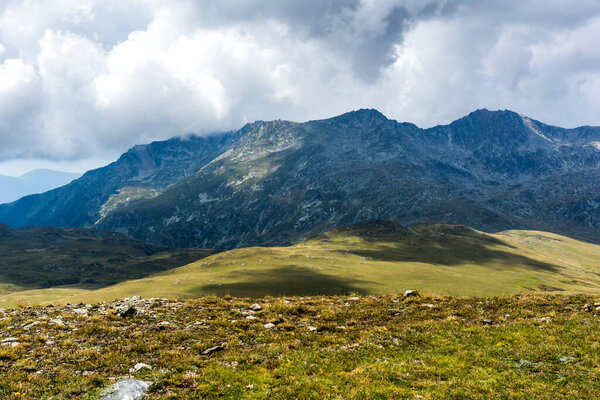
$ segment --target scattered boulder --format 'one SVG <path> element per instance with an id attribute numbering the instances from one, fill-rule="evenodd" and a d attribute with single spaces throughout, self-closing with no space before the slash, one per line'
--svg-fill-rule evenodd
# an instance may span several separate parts
<path id="1" fill-rule="evenodd" d="M 126 318 L 131 317 L 137 315 L 139 311 L 134 307 L 130 305 L 126 305 L 119 308 L 116 313 L 119 317 Z"/>
<path id="2" fill-rule="evenodd" d="M 224 346 L 214 346 L 203 351 L 202 354 L 205 355 L 209 355 L 216 352 L 225 350 L 224 349 Z"/>
<path id="3" fill-rule="evenodd" d="M 158 327 L 156 327 L 160 330 L 163 330 L 170 326 L 172 324 L 168 321 L 161 321 L 158 325 Z"/>
<path id="4" fill-rule="evenodd" d="M 308 326 L 308 330 L 311 332 L 313 332 L 317 331 L 317 327 L 312 326 Z"/>
<path id="5" fill-rule="evenodd" d="M 134 373 L 139 371 L 142 369 L 151 369 L 153 368 L 149 365 L 144 363 L 137 363 L 134 367 L 129 369 L 130 374 L 131 373 Z"/>
<path id="6" fill-rule="evenodd" d="M 482 321 L 484 325 L 492 325 L 493 323 L 494 322 L 490 319 L 485 319 Z"/>
<path id="7" fill-rule="evenodd" d="M 134 296 L 127 298 L 124 299 L 125 302 L 130 302 L 139 301 L 143 298 L 142 297 L 138 295 L 139 296 Z"/>
<path id="8" fill-rule="evenodd" d="M 257 303 L 250 305 L 250 309 L 253 311 L 260 311 L 262 310 L 262 306 L 259 304 L 255 304 Z"/>
<path id="9" fill-rule="evenodd" d="M 142 381 L 131 379 L 124 379 L 117 382 L 108 390 L 108 394 L 100 398 L 100 400 L 140 400 L 147 397 L 147 391 L 151 384 L 151 382 Z"/>
<path id="10" fill-rule="evenodd" d="M 275 327 L 275 324 L 271 323 L 267 323 L 263 326 L 268 329 Z"/>
<path id="11" fill-rule="evenodd" d="M 351 297 L 350 297 L 346 300 L 351 301 L 359 301 L 359 297 L 355 296 Z"/>
<path id="12" fill-rule="evenodd" d="M 64 323 L 60 318 L 56 318 L 54 319 L 50 319 L 50 321 L 49 322 L 57 325 L 62 327 L 66 325 Z"/>
<path id="13" fill-rule="evenodd" d="M 40 324 L 42 322 L 38 321 L 34 321 L 23 325 L 23 328 L 26 329 L 30 329 Z"/>
<path id="14" fill-rule="evenodd" d="M 592 311 L 592 307 L 591 305 L 586 303 L 582 308 L 583 311 L 590 312 Z"/>
<path id="15" fill-rule="evenodd" d="M 418 297 L 420 296 L 419 292 L 416 290 L 406 290 L 403 296 L 403 298 Z"/>
<path id="16" fill-rule="evenodd" d="M 575 359 L 574 357 L 564 356 L 559 358 L 558 357 L 558 361 L 562 363 L 571 363 L 575 361 Z"/>
<path id="17" fill-rule="evenodd" d="M 254 320 L 258 318 L 252 315 L 249 315 L 244 318 L 248 320 Z"/>

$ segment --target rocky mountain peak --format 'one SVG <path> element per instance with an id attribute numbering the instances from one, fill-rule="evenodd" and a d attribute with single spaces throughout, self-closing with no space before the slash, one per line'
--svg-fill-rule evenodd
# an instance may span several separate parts
<path id="1" fill-rule="evenodd" d="M 88 173 L 68 186 L 0 207 L 0 221 L 13 225 L 90 226 L 127 233 L 139 239 L 176 247 L 231 248 L 252 245 L 280 245 L 293 243 L 337 226 L 381 219 L 393 220 L 409 226 L 418 223 L 445 223 L 469 225 L 482 230 L 498 230 L 523 227 L 560 232 L 580 237 L 596 237 L 600 232 L 599 185 L 600 153 L 592 143 L 600 142 L 600 128 L 564 129 L 543 124 L 508 110 L 498 111 L 478 110 L 450 124 L 426 129 L 388 119 L 375 109 L 362 109 L 328 119 L 300 123 L 285 121 L 259 121 L 245 126 L 239 131 L 210 137 L 172 140 L 137 148 L 111 165 Z"/>
<path id="2" fill-rule="evenodd" d="M 324 120 L 332 123 L 344 125 L 350 125 L 357 126 L 355 125 L 374 124 L 380 124 L 385 123 L 390 121 L 387 117 L 377 110 L 375 109 L 359 109 L 328 119 Z"/>

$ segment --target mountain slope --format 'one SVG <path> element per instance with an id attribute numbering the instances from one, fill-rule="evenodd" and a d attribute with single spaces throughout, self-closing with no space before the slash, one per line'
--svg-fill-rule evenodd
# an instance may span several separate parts
<path id="1" fill-rule="evenodd" d="M 214 251 L 194 249 L 179 250 L 145 243 L 118 233 L 78 228 L 29 227 L 14 229 L 0 223 L 0 294 L 71 284 L 82 284 L 103 286 L 130 279 L 138 278 L 170 268 L 181 266 L 212 253 Z"/>
<path id="2" fill-rule="evenodd" d="M 230 248 L 252 245 L 274 245 L 289 244 L 340 225 L 377 219 L 392 219 L 406 224 L 425 223 L 458 223 L 489 231 L 522 228 L 552 231 L 597 241 L 600 237 L 600 150 L 594 143 L 600 141 L 600 128 L 587 127 L 570 130 L 547 126 L 512 112 L 479 110 L 449 125 L 424 130 L 410 124 L 389 120 L 376 110 L 359 110 L 330 119 L 299 124 L 285 121 L 257 122 L 241 130 L 241 138 L 196 173 L 170 187 L 161 196 L 117 209 L 98 224 L 102 229 L 119 230 L 145 240 L 175 246 Z"/>
<path id="3" fill-rule="evenodd" d="M 18 177 L 0 175 L 0 203 L 5 203 L 14 201 L 24 196 L 43 192 L 65 185 L 81 176 L 81 174 L 75 173 L 70 173 L 44 169 L 37 169 Z"/>
<path id="4" fill-rule="evenodd" d="M 193 136 L 184 139 L 176 138 L 141 146 L 135 146 L 117 160 L 105 167 L 90 171 L 69 184 L 42 194 L 24 197 L 13 203 L 0 205 L 0 222 L 16 227 L 30 225 L 73 227 L 88 227 L 93 225 L 111 210 L 129 202 L 144 198 L 156 196 L 169 185 L 195 172 L 219 154 L 235 136 L 235 134 L 219 134 L 208 138 Z"/>
<path id="5" fill-rule="evenodd" d="M 111 165 L 88 173 L 66 187 L 37 196 L 29 196 L 14 203 L 0 206 L 0 221 L 12 225 L 90 226 L 127 233 L 139 239 L 175 247 L 232 248 L 253 245 L 281 245 L 290 244 L 340 225 L 378 219 L 392 219 L 409 225 L 417 223 L 460 223 L 490 232 L 514 228 L 551 231 L 596 242 L 600 242 L 600 127 L 566 129 L 549 126 L 510 111 L 478 110 L 448 125 L 423 130 L 412 124 L 390 120 L 376 110 L 360 110 L 324 120 L 297 123 L 285 121 L 254 122 L 233 133 L 207 138 L 175 139 L 134 148 Z"/>
<path id="6" fill-rule="evenodd" d="M 462 296 L 469 295 L 485 296 L 528 292 L 548 292 L 600 294 L 600 246 L 545 232 L 533 231 L 507 231 L 496 234 L 486 234 L 464 226 L 448 225 L 420 225 L 408 228 L 388 220 L 337 228 L 290 247 L 257 247 L 237 249 L 210 256 L 194 263 L 140 279 L 127 281 L 100 290 L 84 292 L 58 301 L 71 303 L 105 301 L 137 295 L 145 297 L 188 298 L 211 294 L 256 297 L 283 295 L 359 294 L 395 294 L 410 288 L 430 293 Z M 10 301 L 12 297 L 0 297 L 0 303 Z M 26 301 L 28 293 L 22 293 L 21 301 Z"/>

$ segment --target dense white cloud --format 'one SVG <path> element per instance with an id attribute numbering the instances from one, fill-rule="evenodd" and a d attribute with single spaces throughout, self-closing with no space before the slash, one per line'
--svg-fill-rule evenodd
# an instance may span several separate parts
<path id="1" fill-rule="evenodd" d="M 480 107 L 513 109 L 549 123 L 570 126 L 600 123 L 600 48 L 591 42 L 600 35 L 600 3 L 595 0 L 581 0 L 576 3 L 553 0 L 506 1 L 474 0 L 358 0 L 285 2 L 273 0 L 208 0 L 201 2 L 190 0 L 58 0 L 54 2 L 5 0 L 0 7 L 0 167 L 23 164 L 17 160 L 44 160 L 81 165 L 86 160 L 109 159 L 134 144 L 191 132 L 202 134 L 240 127 L 243 123 L 258 119 L 284 119 L 303 120 L 326 117 L 361 107 L 376 107 L 390 117 L 427 126 L 447 122 Z"/>

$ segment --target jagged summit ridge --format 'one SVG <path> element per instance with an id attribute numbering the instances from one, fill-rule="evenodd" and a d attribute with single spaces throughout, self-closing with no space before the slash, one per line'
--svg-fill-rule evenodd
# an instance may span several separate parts
<path id="1" fill-rule="evenodd" d="M 512 228 L 530 228 L 548 230 L 596 240 L 600 235 L 599 187 L 600 151 L 592 143 L 600 142 L 600 128 L 586 127 L 567 129 L 550 126 L 509 111 L 478 110 L 452 123 L 425 129 L 388 119 L 376 109 L 361 109 L 332 118 L 301 123 L 286 121 L 259 121 L 246 125 L 238 131 L 204 138 L 176 139 L 134 148 L 108 167 L 90 172 L 66 187 L 0 207 L 0 221 L 16 226 L 28 224 L 66 226 L 92 226 L 129 233 L 137 238 L 172 246 L 227 248 L 251 245 L 289 244 L 337 226 L 390 218 L 403 224 L 428 223 L 463 224 L 490 231 Z"/>

